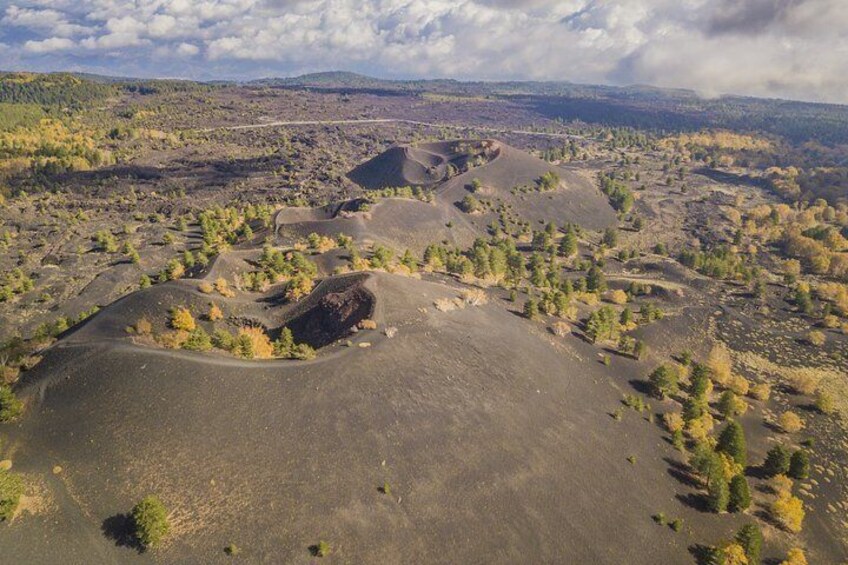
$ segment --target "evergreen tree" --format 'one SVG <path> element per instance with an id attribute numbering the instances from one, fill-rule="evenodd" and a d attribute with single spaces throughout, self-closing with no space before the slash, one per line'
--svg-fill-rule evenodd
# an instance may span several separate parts
<path id="1" fill-rule="evenodd" d="M 685 421 L 690 422 L 696 420 L 702 416 L 706 409 L 706 401 L 690 395 L 685 401 L 684 400 L 682 413 Z"/>
<path id="2" fill-rule="evenodd" d="M 782 445 L 777 445 L 767 452 L 767 456 L 763 465 L 763 469 L 767 476 L 772 477 L 782 474 L 786 474 L 790 468 L 791 457 L 787 448 Z"/>
<path id="3" fill-rule="evenodd" d="M 708 480 L 708 495 L 707 499 L 708 507 L 712 512 L 719 513 L 727 511 L 730 495 L 729 486 L 724 477 L 723 472 L 714 465 Z"/>
<path id="4" fill-rule="evenodd" d="M 634 345 L 633 350 L 633 356 L 639 361 L 644 355 L 646 350 L 646 346 L 645 342 L 641 340 L 637 340 Z"/>
<path id="5" fill-rule="evenodd" d="M 728 509 L 732 512 L 740 512 L 746 510 L 751 505 L 751 496 L 747 480 L 743 473 L 734 476 L 731 480 L 729 487 L 729 496 Z"/>
<path id="6" fill-rule="evenodd" d="M 805 450 L 801 449 L 792 454 L 788 471 L 788 476 L 794 479 L 800 480 L 807 479 L 809 475 L 810 466 L 809 457 Z"/>
<path id="7" fill-rule="evenodd" d="M 412 271 L 417 270 L 418 264 L 416 260 L 409 249 L 406 250 L 400 261 L 401 263 Z"/>
<path id="8" fill-rule="evenodd" d="M 736 536 L 736 540 L 743 548 L 748 561 L 748 565 L 760 565 L 760 559 L 763 540 L 762 534 L 759 527 L 753 523 L 749 523 L 742 527 L 738 532 Z"/>
<path id="9" fill-rule="evenodd" d="M 538 303 L 536 299 L 530 296 L 524 305 L 523 312 L 525 317 L 532 320 L 538 318 L 539 314 L 539 308 Z"/>
<path id="10" fill-rule="evenodd" d="M 613 248 L 617 246 L 618 240 L 618 230 L 614 227 L 608 227 L 605 231 L 603 236 L 602 243 L 609 248 Z"/>
<path id="11" fill-rule="evenodd" d="M 747 454 L 746 441 L 743 428 L 737 421 L 731 419 L 719 436 L 716 450 L 730 456 L 733 460 L 744 468 L 747 464 Z"/>
<path id="12" fill-rule="evenodd" d="M 562 238 L 559 245 L 559 254 L 567 258 L 571 257 L 577 254 L 578 246 L 577 236 L 572 226 L 569 229 Z"/>
<path id="13" fill-rule="evenodd" d="M 649 381 L 654 395 L 660 399 L 664 399 L 668 396 L 675 394 L 678 390 L 678 373 L 674 368 L 666 365 L 661 365 L 652 372 L 649 376 Z"/>
<path id="14" fill-rule="evenodd" d="M 593 265 L 587 273 L 586 280 L 586 287 L 589 292 L 604 292 L 607 288 L 605 277 L 601 269 L 597 265 Z"/>
<path id="15" fill-rule="evenodd" d="M 693 365 L 690 380 L 690 394 L 695 397 L 700 399 L 705 398 L 711 384 L 709 376 L 709 369 L 704 365 L 697 363 Z"/>

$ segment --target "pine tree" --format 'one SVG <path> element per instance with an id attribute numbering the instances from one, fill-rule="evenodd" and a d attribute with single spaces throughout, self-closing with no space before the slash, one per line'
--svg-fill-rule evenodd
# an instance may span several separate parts
<path id="1" fill-rule="evenodd" d="M 751 505 L 751 496 L 747 480 L 743 473 L 734 476 L 731 480 L 729 487 L 729 496 L 728 509 L 732 512 L 740 512 L 745 510 Z"/>
<path id="2" fill-rule="evenodd" d="M 539 310 L 538 303 L 536 299 L 531 297 L 525 302 L 523 312 L 525 317 L 532 320 L 538 318 L 539 314 Z"/>
<path id="3" fill-rule="evenodd" d="M 724 477 L 723 472 L 719 469 L 717 465 L 713 464 L 708 481 L 708 507 L 712 512 L 719 513 L 727 511 L 730 496 L 729 487 L 727 482 Z"/>
<path id="4" fill-rule="evenodd" d="M 652 391 L 655 396 L 660 399 L 664 399 L 668 396 L 675 394 L 678 390 L 678 375 L 675 369 L 666 365 L 662 365 L 649 374 L 649 381 L 651 385 Z"/>
<path id="5" fill-rule="evenodd" d="M 695 397 L 701 399 L 705 398 L 711 387 L 711 384 L 709 376 L 709 369 L 703 365 L 697 363 L 693 365 L 690 380 L 690 394 Z"/>
<path id="6" fill-rule="evenodd" d="M 788 471 L 788 476 L 794 479 L 800 480 L 807 479 L 809 475 L 810 466 L 809 457 L 805 450 L 798 450 L 792 454 Z"/>
<path id="7" fill-rule="evenodd" d="M 756 524 L 750 523 L 742 527 L 738 532 L 736 536 L 736 540 L 743 548 L 748 561 L 748 565 L 760 565 L 760 558 L 763 539 L 760 529 Z"/>
<path id="8" fill-rule="evenodd" d="M 645 342 L 641 340 L 637 340 L 634 345 L 633 350 L 633 355 L 635 359 L 640 360 L 644 355 L 646 350 L 646 346 Z"/>
<path id="9" fill-rule="evenodd" d="M 572 226 L 569 226 L 569 228 L 560 242 L 559 247 L 559 254 L 567 258 L 576 255 L 578 248 L 577 235 Z"/>
<path id="10" fill-rule="evenodd" d="M 747 452 L 745 435 L 742 426 L 734 420 L 731 420 L 719 436 L 716 450 L 730 456 L 733 460 L 744 468 L 747 464 Z"/>
<path id="11" fill-rule="evenodd" d="M 789 471 L 791 458 L 790 454 L 787 448 L 782 445 L 777 445 L 768 451 L 766 459 L 762 466 L 767 476 L 773 477 L 781 474 L 785 474 Z"/>
<path id="12" fill-rule="evenodd" d="M 402 264 L 412 271 L 417 270 L 418 264 L 416 260 L 409 249 L 406 250 L 400 261 Z"/>
<path id="13" fill-rule="evenodd" d="M 586 287 L 589 292 L 604 292 L 607 288 L 606 280 L 602 271 L 597 265 L 593 265 L 587 272 L 586 281 Z"/>

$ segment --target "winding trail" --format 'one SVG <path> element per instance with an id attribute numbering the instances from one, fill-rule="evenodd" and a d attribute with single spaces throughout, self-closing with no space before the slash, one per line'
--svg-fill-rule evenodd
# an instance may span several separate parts
<path id="1" fill-rule="evenodd" d="M 230 126 L 221 126 L 196 130 L 200 132 L 210 132 L 220 130 L 227 130 L 231 131 L 275 127 L 354 125 L 367 125 L 400 124 L 438 128 L 484 131 L 494 133 L 523 135 L 563 139 L 586 139 L 582 136 L 571 134 L 500 128 L 485 126 L 463 125 L 436 123 L 397 118 L 365 118 L 361 119 L 321 120 L 278 121 Z"/>

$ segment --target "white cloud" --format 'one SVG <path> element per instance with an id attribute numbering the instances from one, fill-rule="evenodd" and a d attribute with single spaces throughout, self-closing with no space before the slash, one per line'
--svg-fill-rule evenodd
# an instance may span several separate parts
<path id="1" fill-rule="evenodd" d="M 177 53 L 182 56 L 189 57 L 194 56 L 198 54 L 200 50 L 196 45 L 189 43 L 181 43 L 177 48 Z"/>
<path id="2" fill-rule="evenodd" d="M 184 59 L 205 54 L 207 77 L 221 71 L 246 77 L 275 68 L 278 75 L 302 69 L 347 69 L 387 76 L 445 76 L 455 78 L 562 80 L 603 83 L 643 83 L 694 88 L 703 92 L 787 96 L 848 102 L 848 13 L 842 0 L 600 0 L 74 0 L 20 0 L 8 7 L 1 23 L 18 34 L 26 52 L 72 49 L 76 44 L 57 40 L 78 38 L 93 66 L 105 64 L 99 56 L 158 57 L 147 72 L 154 73 L 171 56 L 170 74 L 184 65 L 187 72 L 198 72 L 196 62 L 189 66 Z M 16 35 L 6 32 L 3 39 L 14 46 Z"/>
<path id="3" fill-rule="evenodd" d="M 75 47 L 75 42 L 67 38 L 54 37 L 43 40 L 28 40 L 24 45 L 24 49 L 29 52 L 38 54 L 71 49 Z"/>

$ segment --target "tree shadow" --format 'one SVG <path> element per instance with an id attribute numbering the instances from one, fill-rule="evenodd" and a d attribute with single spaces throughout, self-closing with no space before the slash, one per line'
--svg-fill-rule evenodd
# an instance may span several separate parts
<path id="1" fill-rule="evenodd" d="M 125 547 L 133 549 L 140 553 L 144 553 L 145 548 L 139 541 L 134 534 L 134 523 L 131 514 L 117 514 L 107 518 L 101 523 L 101 531 L 107 539 L 114 541 L 115 545 L 119 547 Z"/>
<path id="2" fill-rule="evenodd" d="M 652 391 L 651 386 L 649 382 L 641 379 L 632 379 L 627 382 L 633 387 L 633 389 L 640 393 L 645 395 L 650 396 Z"/>
<path id="3" fill-rule="evenodd" d="M 694 544 L 688 548 L 689 552 L 695 558 L 697 565 L 711 565 L 713 562 L 714 553 L 715 553 L 713 548 L 709 546 L 701 544 Z"/>
<path id="4" fill-rule="evenodd" d="M 688 507 L 703 513 L 710 513 L 706 496 L 701 494 L 691 493 L 685 494 L 676 494 L 675 498 Z"/>
<path id="5" fill-rule="evenodd" d="M 688 466 L 678 461 L 665 456 L 663 459 L 669 466 L 667 473 L 683 485 L 694 489 L 698 489 L 702 486 L 699 480 L 694 476 L 692 474 Z"/>

